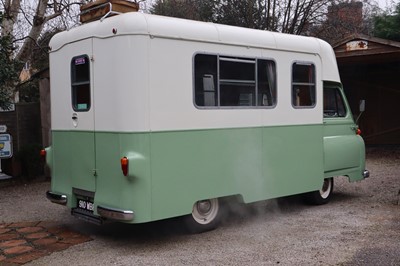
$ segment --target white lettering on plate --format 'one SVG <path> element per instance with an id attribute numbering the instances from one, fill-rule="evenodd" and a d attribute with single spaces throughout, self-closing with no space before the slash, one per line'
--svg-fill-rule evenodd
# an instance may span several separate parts
<path id="1" fill-rule="evenodd" d="M 82 200 L 79 200 L 78 204 L 79 208 L 84 209 L 89 211 L 93 211 L 94 209 L 94 205 L 93 203 Z"/>
<path id="2" fill-rule="evenodd" d="M 82 200 L 79 200 L 79 208 L 86 209 L 86 202 Z"/>
<path id="3" fill-rule="evenodd" d="M 87 205 L 87 210 L 92 211 L 94 210 L 94 204 L 90 202 L 88 202 Z"/>

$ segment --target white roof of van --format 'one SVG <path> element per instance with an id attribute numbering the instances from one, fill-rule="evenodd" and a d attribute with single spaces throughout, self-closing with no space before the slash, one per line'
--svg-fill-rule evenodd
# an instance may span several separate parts
<path id="1" fill-rule="evenodd" d="M 53 37 L 50 43 L 51 51 L 56 51 L 66 44 L 93 37 L 100 38 L 108 38 L 114 36 L 113 29 L 117 30 L 116 35 L 146 35 L 160 38 L 164 38 L 180 40 L 187 40 L 244 46 L 249 47 L 283 50 L 305 53 L 318 54 L 321 58 L 323 62 L 323 80 L 340 81 L 335 55 L 331 46 L 324 41 L 316 38 L 272 32 L 218 24 L 153 15 L 136 12 L 131 12 L 109 18 L 88 23 L 58 34 Z"/>

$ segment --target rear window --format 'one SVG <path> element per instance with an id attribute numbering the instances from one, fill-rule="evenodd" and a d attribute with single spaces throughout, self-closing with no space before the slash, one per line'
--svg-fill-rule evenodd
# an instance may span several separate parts
<path id="1" fill-rule="evenodd" d="M 86 55 L 83 55 L 72 58 L 71 63 L 71 77 L 72 99 L 72 104 L 73 110 L 78 111 L 82 111 L 81 112 L 89 110 L 91 106 L 90 83 L 90 58 Z"/>

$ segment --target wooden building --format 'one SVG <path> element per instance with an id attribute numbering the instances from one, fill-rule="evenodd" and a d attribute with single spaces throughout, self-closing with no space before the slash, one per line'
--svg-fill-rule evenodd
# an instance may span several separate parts
<path id="1" fill-rule="evenodd" d="M 342 82 L 352 110 L 356 117 L 359 113 L 359 104 L 360 100 L 365 100 L 366 106 L 366 111 L 362 115 L 359 122 L 363 137 L 366 143 L 370 145 L 400 145 L 400 42 L 396 42 L 363 35 L 353 35 L 344 39 L 333 46 L 336 55 Z"/>

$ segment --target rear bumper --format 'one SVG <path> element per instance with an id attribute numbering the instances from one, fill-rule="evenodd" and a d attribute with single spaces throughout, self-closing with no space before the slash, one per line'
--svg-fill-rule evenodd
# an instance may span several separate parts
<path id="1" fill-rule="evenodd" d="M 370 172 L 368 170 L 364 170 L 363 172 L 363 176 L 364 178 L 368 178 L 370 176 Z"/>
<path id="2" fill-rule="evenodd" d="M 88 211 L 77 208 L 75 208 L 71 209 L 71 214 L 76 217 L 87 222 L 90 222 L 95 224 L 100 225 L 107 221 L 107 219 L 115 221 L 129 221 L 133 220 L 134 216 L 133 212 L 128 210 L 122 210 L 105 207 L 99 206 L 98 205 L 97 210 L 98 215 L 94 215 L 93 212 L 88 212 Z"/>
<path id="3" fill-rule="evenodd" d="M 62 205 L 66 205 L 67 203 L 67 196 L 62 194 L 55 193 L 50 191 L 47 191 L 46 194 L 47 199 L 54 203 L 60 204 Z"/>
<path id="4" fill-rule="evenodd" d="M 111 208 L 102 206 L 98 206 L 97 209 L 97 213 L 101 216 L 105 218 L 106 218 L 119 221 L 130 221 L 134 219 L 134 212 L 130 210 L 124 210 Z"/>
<path id="5" fill-rule="evenodd" d="M 124 210 L 118 209 L 102 206 L 97 206 L 97 212 L 99 216 L 113 220 L 120 221 L 130 221 L 134 219 L 134 212 L 130 210 Z M 63 205 L 67 205 L 67 196 L 62 194 L 55 193 L 50 191 L 46 191 L 46 196 L 51 202 Z M 79 211 L 75 210 L 73 210 L 73 214 L 78 213 L 79 215 Z M 86 214 L 85 212 L 85 216 L 89 216 Z"/>

